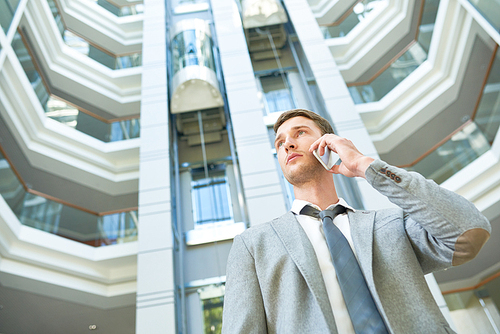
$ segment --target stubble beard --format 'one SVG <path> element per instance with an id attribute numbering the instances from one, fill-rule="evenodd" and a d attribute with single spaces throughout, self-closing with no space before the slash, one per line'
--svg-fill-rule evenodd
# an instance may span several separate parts
<path id="1" fill-rule="evenodd" d="M 287 180 L 287 181 L 295 187 L 300 187 L 305 185 L 316 179 L 319 179 L 324 169 L 319 163 L 311 163 L 309 164 L 303 165 L 291 171 L 283 174 Z"/>

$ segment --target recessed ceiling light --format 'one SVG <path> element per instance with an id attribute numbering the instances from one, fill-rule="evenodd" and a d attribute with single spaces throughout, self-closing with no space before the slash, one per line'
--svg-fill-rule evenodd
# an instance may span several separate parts
<path id="1" fill-rule="evenodd" d="M 97 330 L 97 326 L 95 324 L 91 324 L 90 326 L 89 324 L 89 330 Z"/>

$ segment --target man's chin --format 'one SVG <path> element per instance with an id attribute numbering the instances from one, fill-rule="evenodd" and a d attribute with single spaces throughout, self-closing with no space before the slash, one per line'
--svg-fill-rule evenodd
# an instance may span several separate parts
<path id="1" fill-rule="evenodd" d="M 289 172 L 284 175 L 288 182 L 294 186 L 299 186 L 307 183 L 319 177 L 322 170 L 322 166 L 316 167 L 318 166 L 310 166 L 307 168 L 300 168 L 289 170 Z"/>

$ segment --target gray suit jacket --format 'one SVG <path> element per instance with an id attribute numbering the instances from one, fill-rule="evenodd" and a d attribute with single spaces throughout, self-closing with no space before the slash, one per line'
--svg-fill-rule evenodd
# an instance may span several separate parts
<path id="1" fill-rule="evenodd" d="M 387 324 L 391 333 L 405 334 L 414 333 L 453 333 L 436 304 L 425 281 L 424 274 L 463 263 L 473 258 L 489 237 L 491 227 L 487 219 L 469 202 L 455 193 L 446 190 L 419 175 L 389 165 L 377 159 L 371 164 L 366 173 L 367 179 L 371 185 L 401 208 L 399 209 L 348 212 L 353 242 L 360 265 L 376 303 Z M 310 241 L 293 214 L 288 213 L 268 223 L 252 227 L 235 238 L 228 260 L 226 288 L 223 316 L 223 333 L 337 333 L 335 322 L 317 259 Z"/>

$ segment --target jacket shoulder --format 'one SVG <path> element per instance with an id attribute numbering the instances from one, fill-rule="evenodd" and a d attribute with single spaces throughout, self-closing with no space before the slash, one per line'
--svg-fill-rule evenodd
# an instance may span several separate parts
<path id="1" fill-rule="evenodd" d="M 293 213 L 287 211 L 287 213 L 268 222 L 256 225 L 250 227 L 240 234 L 237 238 L 241 238 L 248 248 L 251 245 L 255 245 L 259 244 L 263 242 L 267 242 L 271 239 L 273 239 L 277 237 L 276 233 L 273 227 L 273 224 L 280 223 L 284 221 L 288 221 L 289 219 L 294 217 Z"/>

